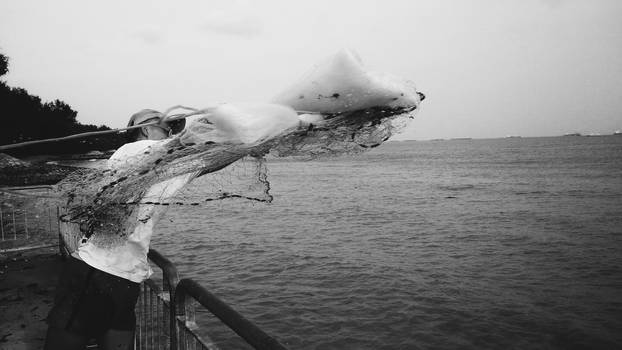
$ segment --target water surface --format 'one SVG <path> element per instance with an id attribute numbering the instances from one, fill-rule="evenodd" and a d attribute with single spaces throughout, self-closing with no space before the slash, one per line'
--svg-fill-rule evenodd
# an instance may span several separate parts
<path id="1" fill-rule="evenodd" d="M 270 160 L 269 173 L 274 201 L 268 204 L 229 200 L 198 207 L 171 208 L 155 235 L 153 246 L 172 258 L 184 276 L 194 278 L 291 349 L 483 349 L 520 348 L 539 349 L 622 348 L 622 136 L 589 137 L 521 138 L 480 140 L 390 142 L 362 155 L 309 161 Z M 231 346 L 230 336 L 217 329 L 212 333 L 215 339 Z"/>

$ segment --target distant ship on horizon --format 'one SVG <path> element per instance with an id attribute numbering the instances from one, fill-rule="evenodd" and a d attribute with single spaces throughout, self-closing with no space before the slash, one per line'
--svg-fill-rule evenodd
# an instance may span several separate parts
<path id="1" fill-rule="evenodd" d="M 617 130 L 612 134 L 615 135 L 622 135 L 622 131 L 621 130 Z"/>
<path id="2" fill-rule="evenodd" d="M 569 133 L 562 135 L 565 136 L 582 136 L 581 133 L 577 132 L 573 132 L 575 133 Z"/>

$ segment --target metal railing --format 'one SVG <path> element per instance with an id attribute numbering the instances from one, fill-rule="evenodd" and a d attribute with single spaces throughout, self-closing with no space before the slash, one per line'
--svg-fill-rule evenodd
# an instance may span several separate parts
<path id="1" fill-rule="evenodd" d="M 200 328 L 195 319 L 195 301 L 238 335 L 247 343 L 256 349 L 264 350 L 273 349 L 281 350 L 286 348 L 192 279 L 180 279 L 175 265 L 154 249 L 148 251 L 148 259 L 162 271 L 161 287 L 152 278 L 142 282 L 136 309 L 135 349 L 169 349 L 173 350 L 200 349 L 218 350 L 218 345 L 204 332 L 199 336 Z M 75 242 L 67 242 L 69 235 L 63 233 L 66 228 L 62 226 L 59 220 L 62 208 L 47 206 L 36 206 L 25 200 L 18 200 L 25 195 L 33 195 L 33 191 L 50 191 L 50 186 L 18 187 L 3 189 L 15 194 L 14 203 L 0 202 L 0 251 L 31 249 L 53 246 L 58 244 L 61 256 L 69 256 Z"/>
<path id="2" fill-rule="evenodd" d="M 177 269 L 170 261 L 155 250 L 150 250 L 147 258 L 162 270 L 162 288 L 152 279 L 148 279 L 141 284 L 140 296 L 136 308 L 137 321 L 136 324 L 136 349 L 164 349 L 173 348 L 176 340 L 175 326 L 175 314 L 172 308 L 172 296 L 179 279 Z"/>
<path id="3" fill-rule="evenodd" d="M 196 348 L 197 342 L 187 338 L 186 336 L 190 336 L 198 339 L 202 349 L 213 349 L 214 344 L 211 340 L 209 343 L 203 342 L 198 337 L 195 332 L 194 308 L 189 299 L 192 298 L 205 308 L 254 348 L 261 350 L 277 349 L 282 350 L 287 349 L 275 339 L 270 336 L 214 295 L 208 291 L 197 282 L 191 279 L 181 279 L 178 284 L 175 293 L 174 304 L 177 312 L 178 325 L 186 325 L 186 331 L 178 330 L 178 334 L 179 338 L 178 343 L 181 349 L 187 349 L 193 346 Z"/>
<path id="4" fill-rule="evenodd" d="M 58 219 L 58 208 L 47 205 L 37 205 L 37 203 L 33 198 L 38 195 L 49 195 L 50 186 L 22 186 L 18 187 L 2 187 L 3 195 L 0 202 L 0 251 L 13 251 L 40 248 L 55 245 L 57 241 L 57 235 L 59 232 Z"/>
<path id="5" fill-rule="evenodd" d="M 171 262 L 155 250 L 151 249 L 147 257 L 162 270 L 162 289 L 151 278 L 141 285 L 141 292 L 136 310 L 137 316 L 136 349 L 154 349 L 169 348 L 173 350 L 202 349 L 216 350 L 220 347 L 208 336 L 197 333 L 200 328 L 195 319 L 195 301 L 216 317 L 225 325 L 240 336 L 243 340 L 254 348 L 259 350 L 286 349 L 285 347 L 206 289 L 197 282 L 191 279 L 180 279 L 177 270 Z"/>

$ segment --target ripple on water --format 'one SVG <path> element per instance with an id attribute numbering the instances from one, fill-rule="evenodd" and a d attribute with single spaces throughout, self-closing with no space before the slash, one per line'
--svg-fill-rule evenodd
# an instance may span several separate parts
<path id="1" fill-rule="evenodd" d="M 184 276 L 196 278 L 232 306 L 292 349 L 501 349 L 622 348 L 622 296 L 622 205 L 622 183 L 613 181 L 622 177 L 622 163 L 602 159 L 620 159 L 622 139 L 572 138 L 523 139 L 517 141 L 473 140 L 469 142 L 394 142 L 356 158 L 302 162 L 282 162 L 269 165 L 275 201 L 269 205 L 249 205 L 235 200 L 198 208 L 172 208 L 154 239 L 154 246 L 173 259 Z M 229 333 L 206 321 L 222 347 L 240 347 Z"/>

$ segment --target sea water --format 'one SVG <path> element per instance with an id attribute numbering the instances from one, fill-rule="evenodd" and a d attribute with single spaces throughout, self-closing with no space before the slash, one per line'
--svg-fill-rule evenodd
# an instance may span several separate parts
<path id="1" fill-rule="evenodd" d="M 503 139 L 390 142 L 362 155 L 304 161 L 277 159 L 268 162 L 274 202 L 266 204 L 231 199 L 204 206 L 172 208 L 159 226 L 152 246 L 172 259 L 184 277 L 192 277 L 290 349 L 565 349 L 622 348 L 622 136 L 590 137 L 514 138 Z M 225 346 L 238 346 L 233 335 L 218 329 L 204 311 L 197 318 L 213 330 L 200 329 Z"/>

